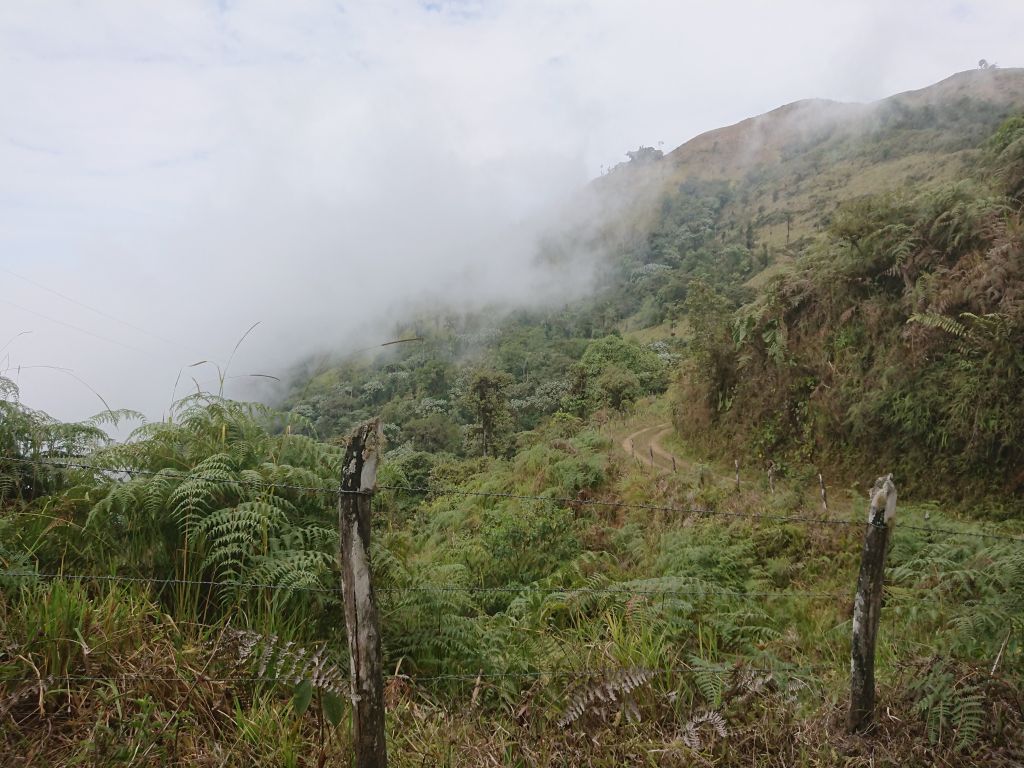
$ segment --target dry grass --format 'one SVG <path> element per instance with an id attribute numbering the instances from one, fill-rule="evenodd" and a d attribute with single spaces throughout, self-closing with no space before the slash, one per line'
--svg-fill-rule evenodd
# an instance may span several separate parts
<path id="1" fill-rule="evenodd" d="M 958 751 L 956 728 L 935 739 L 912 691 L 912 681 L 947 662 L 932 657 L 886 668 L 880 679 L 878 724 L 873 733 L 856 737 L 845 734 L 845 682 L 840 659 L 833 669 L 796 678 L 775 677 L 748 667 L 734 667 L 715 713 L 686 703 L 686 691 L 670 676 L 654 686 L 647 675 L 635 675 L 630 709 L 601 697 L 581 696 L 579 686 L 538 681 L 525 686 L 512 699 L 487 697 L 488 681 L 477 681 L 458 694 L 437 692 L 406 677 L 391 678 L 386 693 L 392 766 L 832 766 L 1020 765 L 1024 757 L 1024 698 L 1018 684 L 980 667 L 950 666 L 953 677 L 984 692 L 981 731 L 965 751 Z M 94 596 L 96 615 L 79 627 L 73 646 L 83 653 L 64 653 L 58 664 L 44 653 L 54 634 L 19 635 L 25 625 L 14 612 L 26 608 L 9 600 L 1 604 L 0 667 L 7 682 L 0 685 L 0 765 L 22 768 L 63 765 L 202 766 L 318 766 L 351 763 L 347 717 L 337 729 L 326 724 L 314 706 L 301 716 L 292 711 L 289 687 L 251 682 L 236 664 L 218 629 L 176 625 L 145 601 L 112 591 L 108 596 Z M 840 530 L 812 529 L 814 551 L 839 553 L 848 549 Z M 572 722 L 560 725 L 573 702 L 586 701 Z M 842 606 L 822 607 L 830 623 Z M 111 597 L 132 610 L 102 614 L 114 610 Z M 15 669 L 38 671 L 19 680 Z"/>

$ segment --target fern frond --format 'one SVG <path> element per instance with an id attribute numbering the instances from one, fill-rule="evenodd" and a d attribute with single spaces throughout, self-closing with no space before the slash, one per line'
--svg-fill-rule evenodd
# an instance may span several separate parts
<path id="1" fill-rule="evenodd" d="M 296 686 L 308 679 L 313 688 L 342 697 L 349 696 L 349 686 L 346 675 L 340 665 L 331 660 L 324 643 L 309 647 L 303 647 L 291 641 L 282 641 L 276 634 L 265 635 L 249 630 L 229 630 L 221 642 L 234 656 L 236 669 L 248 665 L 255 666 L 255 675 Z"/>
<path id="2" fill-rule="evenodd" d="M 683 727 L 680 737 L 687 746 L 696 751 L 702 750 L 704 743 L 701 734 L 701 729 L 709 729 L 722 740 L 728 737 L 728 729 L 724 718 L 718 711 L 702 711 L 691 717 Z"/>
<path id="3" fill-rule="evenodd" d="M 649 684 L 656 674 L 653 670 L 640 668 L 613 669 L 602 673 L 596 673 L 582 684 L 572 697 L 558 725 L 563 728 L 575 722 L 587 714 L 605 717 L 613 712 L 624 712 L 628 721 L 639 721 L 640 714 L 632 695 L 638 689 Z"/>

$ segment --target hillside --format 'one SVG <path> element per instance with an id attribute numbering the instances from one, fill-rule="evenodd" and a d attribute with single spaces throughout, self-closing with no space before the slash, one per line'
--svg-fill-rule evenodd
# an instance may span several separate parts
<path id="1" fill-rule="evenodd" d="M 430 450 L 470 451 L 474 404 L 465 390 L 481 369 L 508 407 L 503 428 L 509 435 L 529 429 L 560 408 L 581 417 L 607 406 L 618 411 L 640 396 L 658 394 L 677 378 L 678 362 L 694 355 L 693 284 L 710 291 L 706 301 L 718 302 L 717 392 L 683 389 L 692 400 L 679 406 L 701 418 L 676 417 L 681 429 L 710 452 L 764 462 L 810 461 L 850 479 L 864 471 L 864 453 L 846 437 L 881 430 L 907 431 L 886 417 L 854 428 L 848 423 L 867 380 L 917 382 L 911 363 L 925 355 L 919 334 L 915 355 L 905 344 L 910 316 L 974 313 L 1015 312 L 1019 270 L 1015 229 L 993 230 L 1004 204 L 991 184 L 994 159 L 986 141 L 1008 116 L 1024 111 L 1024 70 L 986 70 L 959 74 L 933 86 L 863 106 L 806 100 L 695 138 L 659 159 L 634 159 L 594 182 L 584 209 L 589 215 L 550 237 L 544 255 L 554 260 L 588 252 L 598 278 L 593 295 L 555 310 L 502 314 L 501 308 L 471 316 L 451 312 L 445 319 L 425 317 L 395 326 L 395 336 L 425 337 L 425 341 L 372 358 L 353 359 L 300 380 L 285 403 L 312 420 L 322 435 L 341 434 L 359 420 L 380 411 L 395 443 Z M 950 461 L 974 441 L 960 424 L 961 436 L 946 434 L 947 451 L 930 446 L 908 459 L 898 455 L 911 450 L 899 437 L 886 457 L 914 488 L 918 483 L 947 498 L 977 495 L 999 478 L 1020 472 L 1020 453 L 994 444 L 957 470 L 977 475 L 967 487 L 954 477 Z M 903 304 L 876 332 L 874 355 L 891 346 L 893 358 L 883 365 L 851 371 L 849 402 L 829 404 L 813 434 L 797 421 L 834 377 L 838 351 L 829 348 L 853 331 L 861 302 L 869 299 Z M 804 348 L 772 353 L 786 371 L 762 371 L 762 381 L 784 382 L 772 397 L 731 409 L 721 407 L 735 398 L 739 371 L 765 353 L 736 343 L 741 325 L 773 333 L 774 344 L 800 338 Z M 983 289 L 1006 300 L 948 296 L 951 284 L 986 267 L 972 262 L 985 245 L 1009 261 L 992 267 L 1006 284 Z M 898 247 L 927 250 L 897 296 L 884 284 Z M 877 242 L 876 290 L 863 291 L 864 246 L 876 231 L 908 236 L 905 242 Z M 968 217 L 957 225 L 974 231 L 956 247 L 936 241 L 935 223 L 952 216 Z M 836 278 L 817 299 L 796 277 L 810 270 Z M 825 301 L 835 309 L 825 326 L 806 327 L 802 318 Z M 781 295 L 795 291 L 804 298 L 780 328 Z M 850 291 L 841 299 L 836 292 L 847 277 L 836 273 L 852 246 L 857 252 L 849 266 Z M 809 336 L 827 330 L 833 340 L 825 345 Z M 916 430 L 943 429 L 938 423 L 921 422 Z M 926 402 L 919 407 L 934 415 L 939 404 Z M 715 442 L 702 437 L 714 422 Z M 897 376 L 896 357 L 909 362 Z"/>
<path id="2" fill-rule="evenodd" d="M 837 205 L 859 196 L 948 183 L 970 175 L 981 143 L 1003 119 L 1024 109 L 1024 69 L 965 71 L 927 88 L 897 95 L 869 104 L 847 104 L 817 99 L 800 101 L 691 139 L 654 163 L 624 163 L 595 183 L 602 210 L 610 217 L 621 216 L 622 237 L 639 237 L 658 226 L 658 213 L 665 200 L 677 197 L 681 189 L 729 189 L 732 193 L 717 212 L 718 228 L 743 245 L 758 248 L 766 268 L 751 277 L 759 286 L 825 229 Z"/>
<path id="3" fill-rule="evenodd" d="M 723 210 L 724 220 L 734 226 L 753 222 L 757 241 L 776 251 L 786 246 L 786 218 L 792 226 L 791 242 L 820 229 L 832 207 L 857 195 L 882 193 L 909 184 L 919 185 L 956 180 L 969 168 L 978 146 L 1005 118 L 1024 109 L 1024 68 L 963 71 L 927 88 L 895 95 L 870 104 L 847 104 L 817 99 L 799 101 L 727 127 L 701 134 L 652 163 L 619 165 L 614 173 L 597 181 L 599 190 L 628 205 L 636 201 L 629 214 L 645 218 L 655 214 L 651 203 L 686 182 L 726 182 L 743 192 Z"/>
<path id="4" fill-rule="evenodd" d="M 0 760 L 11 766 L 75 765 L 318 766 L 351 762 L 349 669 L 337 554 L 343 448 L 354 425 L 379 416 L 386 443 L 372 499 L 372 577 L 379 609 L 391 765 L 569 765 L 1018 766 L 1024 755 L 1024 400 L 1024 70 L 985 70 L 869 105 L 804 101 L 696 138 L 658 160 L 645 153 L 592 183 L 575 215 L 543 242 L 541 262 L 587 257 L 595 270 L 592 294 L 557 307 L 437 311 L 395 321 L 395 344 L 303 364 L 278 403 L 242 403 L 199 391 L 121 444 L 107 440 L 100 422 L 62 424 L 23 406 L 16 383 L 0 377 Z M 866 532 L 867 487 L 890 471 L 898 492 L 895 523 L 890 522 L 877 654 L 878 708 L 868 733 L 847 733 L 853 600 Z"/>

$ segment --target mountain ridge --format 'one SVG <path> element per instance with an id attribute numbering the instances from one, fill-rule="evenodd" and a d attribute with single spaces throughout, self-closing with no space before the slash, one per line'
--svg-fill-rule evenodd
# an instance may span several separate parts
<path id="1" fill-rule="evenodd" d="M 846 102 L 824 98 L 812 97 L 784 104 L 763 113 L 745 118 L 735 123 L 705 131 L 684 142 L 668 152 L 660 160 L 633 169 L 628 162 L 616 167 L 673 178 L 681 168 L 691 173 L 693 163 L 707 161 L 703 155 L 745 145 L 764 143 L 764 138 L 778 133 L 773 123 L 808 117 L 807 112 L 812 109 L 820 111 L 824 108 L 833 112 L 818 122 L 839 123 L 855 117 L 870 118 L 880 110 L 901 106 L 914 107 L 934 106 L 955 97 L 964 98 L 1005 106 L 1010 110 L 1024 108 L 1024 68 L 966 70 L 927 86 L 898 93 L 869 102 Z M 721 178 L 713 173 L 708 173 L 704 178 Z M 709 171 L 723 166 L 712 164 Z M 767 125 L 774 130 L 765 131 Z"/>
<path id="2" fill-rule="evenodd" d="M 591 185 L 604 211 L 620 217 L 619 226 L 627 232 L 651 227 L 661 201 L 688 183 L 722 183 L 739 192 L 723 211 L 723 217 L 737 226 L 752 225 L 754 239 L 784 258 L 789 245 L 822 231 L 839 203 L 862 195 L 883 193 L 902 188 L 933 186 L 969 176 L 981 142 L 1007 117 L 1024 110 L 1024 68 L 962 71 L 931 85 L 864 103 L 812 98 L 794 101 L 769 111 L 695 136 L 654 161 L 621 163 Z"/>

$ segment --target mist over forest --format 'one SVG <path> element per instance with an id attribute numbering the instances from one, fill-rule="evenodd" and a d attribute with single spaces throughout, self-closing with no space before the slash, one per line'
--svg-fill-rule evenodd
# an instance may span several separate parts
<path id="1" fill-rule="evenodd" d="M 104 407 L 88 386 L 114 406 L 137 409 L 156 419 L 167 409 L 180 367 L 206 359 L 223 365 L 246 328 L 260 322 L 232 363 L 234 374 L 279 374 L 314 351 L 363 347 L 389 337 L 388 319 L 411 302 L 444 300 L 456 307 L 533 301 L 539 284 L 550 294 L 587 285 L 592 258 L 584 252 L 570 279 L 534 271 L 538 241 L 587 185 L 642 144 L 666 151 L 697 134 L 809 96 L 865 102 L 933 82 L 986 56 L 1009 63 L 1015 50 L 1012 25 L 992 22 L 1014 6 L 953 7 L 944 15 L 851 4 L 829 10 L 803 2 L 784 12 L 749 6 L 737 21 L 726 7 L 690 12 L 655 3 L 623 8 L 602 4 L 557 10 L 541 4 L 305 4 L 290 11 L 181 3 L 158 19 L 142 8 L 42 12 L 16 2 L 3 10 L 5 125 L 0 149 L 5 299 L 1 305 L 5 369 L 18 372 L 26 402 L 64 418 L 81 419 Z M 933 38 L 959 40 L 944 62 L 929 45 L 921 23 L 935 30 Z M 728 27 L 731 55 L 703 30 Z M 217 373 L 207 365 L 197 377 L 204 388 L 216 383 Z M 679 77 L 716 62 L 714 77 Z M 253 395 L 242 378 L 231 391 Z M 773 36 L 759 31 L 770 20 Z"/>
<path id="2" fill-rule="evenodd" d="M 256 766 L 988 765 L 1024 765 L 1024 67 L 1018 67 L 1024 8 L 1011 2 L 670 3 L 415 2 L 246 4 L 192 0 L 168 6 L 7 3 L 0 14 L 0 507 L 0 765 Z"/>

